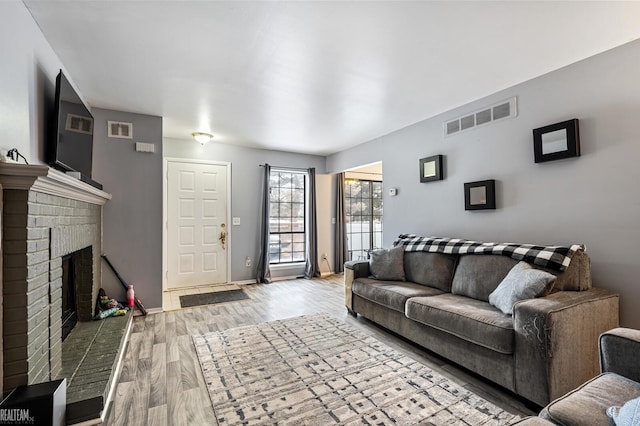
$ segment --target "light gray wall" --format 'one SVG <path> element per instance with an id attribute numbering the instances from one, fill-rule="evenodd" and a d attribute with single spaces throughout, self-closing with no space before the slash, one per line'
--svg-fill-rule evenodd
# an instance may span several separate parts
<path id="1" fill-rule="evenodd" d="M 231 246 L 231 281 L 242 281 L 255 279 L 255 266 L 259 255 L 260 213 L 262 170 L 258 165 L 268 163 L 274 166 L 298 168 L 305 168 L 315 167 L 317 176 L 318 210 L 317 214 L 319 239 L 318 250 L 319 255 L 326 252 L 331 260 L 333 255 L 332 242 L 329 236 L 332 226 L 330 222 L 331 208 L 330 198 L 331 188 L 331 177 L 322 175 L 325 169 L 325 157 L 247 148 L 213 142 L 202 147 L 191 139 L 180 139 L 164 138 L 164 158 L 176 158 L 231 162 L 232 177 L 231 216 L 241 218 L 241 225 L 229 227 Z M 272 271 L 272 276 L 276 277 L 281 276 L 300 275 L 300 268 L 293 270 Z M 244 263 L 247 256 L 252 259 L 252 266 L 248 269 Z M 326 264 L 319 266 L 323 272 L 329 272 Z"/>
<path id="2" fill-rule="evenodd" d="M 0 107 L 0 150 L 4 155 L 10 148 L 17 148 L 20 153 L 26 157 L 30 164 L 44 163 L 44 145 L 48 137 L 46 123 L 52 113 L 55 94 L 55 80 L 59 70 L 65 68 L 44 37 L 23 3 L 18 0 L 0 1 L 0 91 L 1 96 Z M 65 74 L 72 80 L 71 76 L 65 70 Z"/>
<path id="3" fill-rule="evenodd" d="M 136 294 L 147 308 L 162 307 L 162 301 L 162 143 L 162 117 L 137 114 L 94 108 L 94 143 L 93 178 L 104 186 L 103 190 L 111 194 L 114 198 L 105 204 L 103 211 L 103 251 L 124 279 L 135 288 Z M 107 124 L 109 120 L 133 123 L 133 139 L 107 138 Z M 103 263 L 103 287 L 109 296 L 120 299 L 125 297 L 125 291 L 107 266 Z M 155 153 L 135 152 L 135 142 L 153 143 L 155 147 Z"/>
<path id="4" fill-rule="evenodd" d="M 400 232 L 412 232 L 420 235 L 461 237 L 471 239 L 548 244 L 585 243 L 592 260 L 594 285 L 619 292 L 621 296 L 621 324 L 640 329 L 640 312 L 636 306 L 640 296 L 640 262 L 636 245 L 640 238 L 640 168 L 637 163 L 640 156 L 640 83 L 640 41 L 636 41 L 532 80 L 327 158 L 327 171 L 336 172 L 358 165 L 383 160 L 384 188 L 398 187 L 398 196 L 384 198 L 384 242 L 387 247 Z M 534 164 L 532 129 L 576 117 L 580 120 L 582 156 L 578 158 Z M 443 138 L 442 122 L 513 96 L 518 96 L 518 117 L 449 137 Z M 464 211 L 463 182 L 497 179 L 497 211 Z M 418 159 L 436 154 L 445 154 L 445 181 L 419 183 Z"/>

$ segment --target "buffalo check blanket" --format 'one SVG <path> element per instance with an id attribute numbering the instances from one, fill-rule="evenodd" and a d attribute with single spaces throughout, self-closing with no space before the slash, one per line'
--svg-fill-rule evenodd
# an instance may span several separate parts
<path id="1" fill-rule="evenodd" d="M 569 247 L 553 246 L 542 246 L 526 244 L 503 243 L 471 241 L 462 239 L 426 237 L 421 237 L 411 234 L 402 234 L 394 241 L 393 246 L 403 246 L 405 251 L 420 251 L 451 254 L 495 254 L 507 256 L 516 260 L 520 260 L 547 268 L 563 271 L 569 266 L 572 256 L 577 252 L 585 249 L 584 245 L 573 245 Z"/>

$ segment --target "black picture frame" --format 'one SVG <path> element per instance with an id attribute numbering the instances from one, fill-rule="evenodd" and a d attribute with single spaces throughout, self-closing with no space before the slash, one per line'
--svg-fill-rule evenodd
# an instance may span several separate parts
<path id="1" fill-rule="evenodd" d="M 420 168 L 420 182 L 429 182 L 442 180 L 444 179 L 443 168 L 443 155 L 437 155 L 428 157 L 419 160 Z"/>
<path id="2" fill-rule="evenodd" d="M 534 152 L 535 163 L 539 163 L 544 162 L 575 157 L 580 157 L 579 119 L 574 119 L 569 120 L 538 128 L 533 130 Z"/>
<path id="3" fill-rule="evenodd" d="M 464 183 L 465 199 L 465 210 L 489 210 L 496 209 L 495 190 L 495 180 L 493 179 L 487 180 Z"/>

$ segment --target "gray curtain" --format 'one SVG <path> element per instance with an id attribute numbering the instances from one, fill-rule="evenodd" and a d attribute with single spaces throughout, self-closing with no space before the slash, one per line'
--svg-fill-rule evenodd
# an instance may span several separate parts
<path id="1" fill-rule="evenodd" d="M 316 203 L 316 197 L 315 168 L 310 168 L 308 171 L 309 185 L 308 189 L 309 201 L 308 212 L 309 210 L 308 231 L 307 258 L 304 276 L 307 279 L 320 276 L 320 270 L 318 265 L 317 234 Z"/>
<path id="2" fill-rule="evenodd" d="M 336 210 L 335 215 L 336 219 L 335 234 L 335 249 L 334 268 L 336 274 L 344 271 L 344 263 L 349 260 L 346 234 L 345 211 L 345 199 L 344 195 L 345 179 L 345 174 L 342 173 L 337 174 L 336 191 Z"/>
<path id="3" fill-rule="evenodd" d="M 257 264 L 257 275 L 256 279 L 258 283 L 271 283 L 271 275 L 269 265 L 269 227 L 270 205 L 270 187 L 269 187 L 271 167 L 269 164 L 264 164 L 264 170 L 262 188 L 263 195 L 261 209 L 260 252 L 259 260 Z"/>

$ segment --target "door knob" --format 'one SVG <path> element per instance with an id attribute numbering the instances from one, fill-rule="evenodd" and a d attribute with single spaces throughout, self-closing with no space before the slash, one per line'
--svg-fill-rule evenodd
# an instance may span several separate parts
<path id="1" fill-rule="evenodd" d="M 220 232 L 220 236 L 219 239 L 221 242 L 222 249 L 225 249 L 226 236 L 226 232 L 224 230 Z"/>

